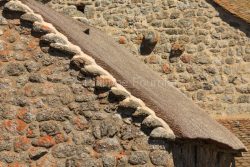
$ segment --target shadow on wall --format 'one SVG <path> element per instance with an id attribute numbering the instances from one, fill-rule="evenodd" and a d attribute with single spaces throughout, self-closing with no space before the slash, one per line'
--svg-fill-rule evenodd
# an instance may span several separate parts
<path id="1" fill-rule="evenodd" d="M 197 144 L 198 142 L 196 143 L 174 143 L 173 146 L 172 151 L 174 167 L 235 167 L 235 161 L 233 156 L 229 153 L 218 150 L 210 145 L 207 145 L 203 143 Z"/>
<path id="2" fill-rule="evenodd" d="M 228 24 L 236 29 L 238 29 L 246 34 L 247 37 L 250 37 L 250 23 L 248 23 L 240 18 L 234 15 L 216 3 L 212 0 L 205 0 L 214 7 L 219 13 L 220 18 L 225 22 L 228 23 Z"/>

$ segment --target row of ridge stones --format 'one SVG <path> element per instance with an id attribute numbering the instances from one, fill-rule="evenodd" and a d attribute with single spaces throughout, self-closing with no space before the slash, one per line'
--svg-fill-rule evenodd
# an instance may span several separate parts
<path id="1" fill-rule="evenodd" d="M 27 6 L 21 2 L 17 0 L 10 0 L 4 5 L 4 9 L 14 12 L 23 13 L 20 17 L 20 19 L 32 23 L 32 27 L 33 31 L 43 33 L 46 35 L 41 36 L 40 40 L 48 42 L 50 47 L 54 49 L 60 50 L 62 52 L 66 52 L 74 55 L 71 61 L 73 64 L 79 68 L 81 72 L 88 73 L 102 81 L 102 82 L 107 84 L 99 84 L 98 87 L 108 87 L 109 91 L 120 99 L 119 105 L 120 107 L 131 108 L 136 109 L 132 116 L 144 116 L 145 119 L 142 121 L 142 125 L 153 129 L 150 134 L 150 137 L 157 138 L 161 138 L 170 140 L 174 140 L 175 138 L 174 132 L 170 129 L 169 125 L 163 120 L 155 115 L 155 112 L 146 106 L 144 102 L 134 96 L 129 92 L 121 85 L 117 83 L 115 78 L 108 72 L 98 65 L 96 64 L 95 60 L 91 57 L 82 52 L 78 46 L 74 45 L 68 41 L 67 37 L 62 34 L 55 29 L 52 24 L 45 22 L 41 16 L 35 13 Z"/>

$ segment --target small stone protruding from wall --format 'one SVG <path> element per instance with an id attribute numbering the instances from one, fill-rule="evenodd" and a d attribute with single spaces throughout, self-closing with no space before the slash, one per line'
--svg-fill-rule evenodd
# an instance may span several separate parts
<path id="1" fill-rule="evenodd" d="M 176 62 L 176 59 L 182 55 L 182 54 L 185 50 L 185 48 L 183 44 L 177 42 L 173 44 L 172 45 L 170 55 L 169 60 L 171 63 L 174 62 Z"/>
<path id="2" fill-rule="evenodd" d="M 154 49 L 156 45 L 159 40 L 160 36 L 159 38 L 159 33 L 153 30 L 149 30 L 151 31 L 146 32 L 143 36 L 142 42 L 140 47 L 140 51 L 141 55 L 149 55 Z"/>

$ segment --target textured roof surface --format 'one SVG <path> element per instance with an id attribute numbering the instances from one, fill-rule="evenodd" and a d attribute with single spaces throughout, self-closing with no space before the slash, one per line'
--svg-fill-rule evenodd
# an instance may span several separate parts
<path id="1" fill-rule="evenodd" d="M 250 23 L 250 1 L 248 0 L 214 0 L 216 3 L 233 14 L 244 20 L 249 23 Z"/>
<path id="2" fill-rule="evenodd" d="M 191 101 L 184 96 L 181 92 L 167 84 L 161 84 L 166 82 L 156 73 L 140 62 L 131 54 L 126 50 L 120 47 L 101 31 L 90 27 L 90 34 L 88 35 L 83 32 L 87 26 L 83 24 L 79 23 L 52 10 L 31 0 L 23 0 L 23 2 L 36 12 L 42 15 L 45 20 L 53 24 L 58 30 L 69 38 L 69 40 L 80 47 L 83 51 L 94 58 L 97 62 L 100 65 L 111 73 L 120 83 L 134 95 L 141 99 L 151 108 L 155 111 L 157 116 L 160 117 L 170 125 L 176 135 L 181 138 L 198 139 L 212 141 L 235 150 L 245 150 L 245 146 L 241 142 L 241 141 L 225 128 L 211 118 Z M 152 78 L 155 84 L 152 84 Z M 58 18 L 62 18 L 59 21 Z"/>

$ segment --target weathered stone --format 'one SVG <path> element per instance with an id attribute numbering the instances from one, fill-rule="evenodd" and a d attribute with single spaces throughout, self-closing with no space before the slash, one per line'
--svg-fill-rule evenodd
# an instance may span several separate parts
<path id="1" fill-rule="evenodd" d="M 245 95 L 241 95 L 238 99 L 237 102 L 240 103 L 250 103 L 250 96 Z"/>
<path id="2" fill-rule="evenodd" d="M 150 156 L 150 157 L 152 164 L 159 166 L 166 166 L 164 167 L 168 166 L 169 155 L 167 151 L 157 150 L 153 151 L 152 151 L 149 156 Z"/>
<path id="3" fill-rule="evenodd" d="M 161 121 L 158 120 L 155 116 L 151 115 L 150 115 L 144 119 L 142 123 L 142 125 L 147 126 L 145 127 L 152 128 L 159 127 L 163 126 L 161 122 Z"/>
<path id="4" fill-rule="evenodd" d="M 124 99 L 126 100 L 121 101 L 119 105 L 123 107 L 133 108 L 142 107 L 145 105 L 141 100 L 134 97 L 130 97 L 128 98 Z"/>
<path id="5" fill-rule="evenodd" d="M 133 151 L 129 157 L 129 163 L 133 165 L 143 165 L 147 163 L 148 159 L 148 153 L 145 151 Z"/>
<path id="6" fill-rule="evenodd" d="M 44 148 L 33 148 L 29 150 L 29 157 L 33 160 L 38 160 L 39 159 L 48 153 L 48 151 Z"/>
<path id="7" fill-rule="evenodd" d="M 115 120 L 110 119 L 107 119 L 103 120 L 100 124 L 101 135 L 104 136 L 112 137 L 116 134 L 119 129 L 119 125 L 117 124 L 118 122 L 113 121 Z"/>
<path id="8" fill-rule="evenodd" d="M 42 18 L 37 15 L 36 15 L 32 13 L 26 13 L 24 14 L 20 17 L 20 18 L 25 21 L 28 21 L 33 23 L 37 21 L 38 22 L 42 22 Z"/>
<path id="9" fill-rule="evenodd" d="M 3 134 L 1 135 L 0 144 L 0 152 L 5 151 L 10 151 L 12 147 L 12 142 L 11 137 L 7 134 Z"/>
<path id="10" fill-rule="evenodd" d="M 98 88 L 109 88 L 109 89 L 114 86 L 115 86 L 115 83 L 113 79 L 107 76 L 97 76 L 96 79 L 95 86 Z"/>
<path id="11" fill-rule="evenodd" d="M 59 125 L 54 122 L 45 122 L 41 124 L 40 124 L 39 128 L 42 135 L 44 133 L 48 135 L 53 136 L 60 133 L 60 128 L 57 126 Z"/>
<path id="12" fill-rule="evenodd" d="M 138 134 L 139 136 L 138 131 L 134 126 L 130 125 L 126 126 L 124 126 L 121 131 L 121 138 L 124 140 L 129 140 L 134 139 Z"/>
<path id="13" fill-rule="evenodd" d="M 43 121 L 47 121 L 53 118 L 52 117 L 51 111 L 47 110 L 43 110 L 43 112 L 39 112 L 36 116 L 36 120 L 39 122 Z"/>
<path id="14" fill-rule="evenodd" d="M 180 17 L 180 12 L 178 11 L 173 11 L 170 15 L 170 19 L 176 19 Z"/>
<path id="15" fill-rule="evenodd" d="M 53 33 L 48 33 L 50 34 L 43 35 L 40 39 L 41 41 L 49 43 L 54 43 L 65 44 L 63 45 L 67 44 L 66 38 L 65 40 L 62 36 L 61 36 L 57 34 Z"/>
<path id="16" fill-rule="evenodd" d="M 41 33 L 43 35 L 49 33 L 55 33 L 55 29 L 51 27 L 53 26 L 45 24 L 38 22 L 34 22 L 32 29 L 33 31 L 37 33 Z"/>
<path id="17" fill-rule="evenodd" d="M 120 144 L 117 138 L 115 137 L 113 138 L 105 138 L 100 140 L 95 143 L 94 148 L 96 151 L 100 153 L 112 151 L 120 151 L 121 149 L 121 148 Z"/>
<path id="18" fill-rule="evenodd" d="M 43 136 L 39 138 L 32 141 L 31 144 L 36 147 L 42 147 L 49 148 L 53 146 L 54 144 L 55 146 L 55 142 L 54 139 L 50 136 Z"/>
<path id="19" fill-rule="evenodd" d="M 26 71 L 24 66 L 22 64 L 18 63 L 11 63 L 7 65 L 6 69 L 6 73 L 11 76 L 17 76 L 21 75 Z"/>
<path id="20" fill-rule="evenodd" d="M 73 65 L 79 69 L 83 68 L 85 64 L 86 65 L 89 65 L 94 63 L 95 62 L 94 59 L 91 58 L 86 55 L 75 55 L 71 60 L 71 62 Z"/>
<path id="21" fill-rule="evenodd" d="M 79 145 L 81 144 L 86 145 L 90 145 L 94 144 L 95 140 L 94 136 L 90 133 L 86 133 L 86 132 L 81 133 L 75 132 L 77 133 L 73 133 L 73 140 L 75 144 Z"/>
<path id="22" fill-rule="evenodd" d="M 172 62 L 174 61 L 172 60 L 171 59 L 178 57 L 183 53 L 185 49 L 183 45 L 178 43 L 174 43 L 172 46 L 169 59 L 171 60 L 169 61 Z"/>
<path id="23" fill-rule="evenodd" d="M 107 156 L 102 157 L 103 165 L 103 167 L 112 167 L 116 166 L 116 158 L 114 156 L 110 156 L 106 155 Z"/>
<path id="24" fill-rule="evenodd" d="M 40 64 L 37 63 L 33 61 L 29 61 L 25 63 L 25 66 L 28 72 L 35 72 L 39 70 L 40 68 Z"/>
<path id="25" fill-rule="evenodd" d="M 73 55 L 80 54 L 80 53 L 77 49 L 70 46 L 61 44 L 62 43 L 52 43 L 51 42 L 50 47 L 66 54 Z"/>
<path id="26" fill-rule="evenodd" d="M 84 13 L 88 19 L 90 19 L 94 18 L 95 14 L 95 8 L 91 6 L 86 6 L 84 10 Z"/>
<path id="27" fill-rule="evenodd" d="M 52 155 L 57 158 L 63 158 L 70 157 L 76 154 L 76 146 L 71 144 L 66 143 L 62 143 L 57 145 L 52 149 Z"/>
<path id="28" fill-rule="evenodd" d="M 0 25 L 4 25 L 8 24 L 7 20 L 2 16 L 0 16 Z"/>
<path id="29" fill-rule="evenodd" d="M 149 54 L 154 50 L 155 46 L 159 40 L 160 36 L 159 38 L 159 33 L 155 31 L 149 31 L 144 34 L 140 48 L 140 53 L 143 55 L 147 55 Z"/>
<path id="30" fill-rule="evenodd" d="M 31 9 L 27 9 L 29 8 L 21 3 L 22 2 L 16 1 L 11 1 L 7 3 L 4 5 L 5 8 L 11 11 L 18 12 L 23 12 L 23 13 L 31 11 L 29 10 Z"/>
<path id="31" fill-rule="evenodd" d="M 42 82 L 46 79 L 40 74 L 38 73 L 34 73 L 29 76 L 29 80 L 30 82 L 39 83 L 44 83 Z"/>
<path id="32" fill-rule="evenodd" d="M 154 129 L 153 129 L 151 133 L 150 132 L 150 137 L 155 138 L 163 138 L 171 140 L 175 139 L 175 135 L 174 135 L 172 130 L 170 128 L 168 129 L 162 127 L 158 127 Z"/>

